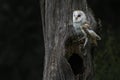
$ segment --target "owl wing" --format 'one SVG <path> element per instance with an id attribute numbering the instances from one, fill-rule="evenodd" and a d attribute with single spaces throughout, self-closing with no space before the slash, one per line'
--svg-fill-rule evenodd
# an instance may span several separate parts
<path id="1" fill-rule="evenodd" d="M 98 40 L 101 40 L 101 37 L 92 30 L 89 30 L 88 28 L 88 32 L 91 37 Z"/>
<path id="2" fill-rule="evenodd" d="M 92 30 L 89 24 L 90 23 L 86 23 L 82 26 L 83 28 L 83 29 L 90 37 L 94 39 L 101 40 L 101 37 Z"/>

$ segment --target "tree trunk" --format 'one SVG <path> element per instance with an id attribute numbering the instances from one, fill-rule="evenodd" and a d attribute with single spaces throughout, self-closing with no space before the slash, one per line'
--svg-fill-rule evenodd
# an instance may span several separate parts
<path id="1" fill-rule="evenodd" d="M 88 20 L 91 24 L 91 26 L 94 26 L 96 24 L 94 19 L 92 15 L 88 9 L 87 6 L 86 0 L 41 0 L 40 5 L 41 3 L 41 13 L 43 26 L 43 30 L 45 46 L 45 58 L 44 67 L 43 80 L 92 80 L 93 74 L 92 64 L 90 50 L 90 44 L 84 49 L 82 49 L 83 42 L 82 41 L 74 42 L 78 37 L 74 34 L 74 31 L 72 26 L 69 26 L 69 25 L 72 21 L 72 16 L 73 10 L 79 9 L 84 11 L 86 13 Z M 84 55 L 85 54 L 87 55 Z"/>

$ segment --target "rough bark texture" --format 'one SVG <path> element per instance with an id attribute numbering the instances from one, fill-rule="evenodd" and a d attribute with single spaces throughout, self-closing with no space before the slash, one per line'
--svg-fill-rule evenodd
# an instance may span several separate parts
<path id="1" fill-rule="evenodd" d="M 69 25 L 72 21 L 72 16 L 73 10 L 79 9 L 84 11 L 86 14 L 88 18 L 88 20 L 91 24 L 91 26 L 94 26 L 95 24 L 94 18 L 93 17 L 89 11 L 87 7 L 87 5 L 86 0 L 41 0 L 41 10 L 43 26 L 44 39 L 45 45 L 45 60 L 44 67 L 43 80 L 92 80 L 93 74 L 92 64 L 90 50 L 90 44 L 88 45 L 86 49 L 82 49 L 83 43 L 83 41 L 80 41 L 74 42 L 75 39 L 76 41 L 78 37 L 74 34 L 74 31 L 71 25 L 70 27 Z M 86 54 L 86 56 L 83 55 Z M 76 69 L 78 70 L 75 70 Z"/>

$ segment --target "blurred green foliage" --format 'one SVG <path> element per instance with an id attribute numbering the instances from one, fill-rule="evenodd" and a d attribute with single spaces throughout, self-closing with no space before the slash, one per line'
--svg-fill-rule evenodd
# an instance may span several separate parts
<path id="1" fill-rule="evenodd" d="M 89 5 L 92 9 L 97 19 L 100 18 L 102 23 L 102 31 L 100 31 L 100 36 L 101 34 L 102 39 L 103 40 L 99 41 L 99 45 L 98 46 L 96 50 L 95 48 L 94 56 L 94 60 L 93 58 L 94 63 L 95 77 L 95 79 L 93 80 L 120 80 L 120 50 L 120 21 L 119 23 L 120 17 L 120 11 L 119 6 L 120 8 L 120 4 L 119 0 L 87 0 Z"/>
<path id="2" fill-rule="evenodd" d="M 119 55 L 120 51 L 120 45 L 119 43 L 120 39 L 119 35 L 116 35 L 117 32 L 116 31 L 114 32 L 111 28 L 110 30 L 110 26 L 107 25 L 105 26 L 108 26 L 108 28 L 104 28 L 103 26 L 104 31 L 103 29 L 101 36 L 102 34 L 102 41 L 100 43 L 100 47 L 99 47 L 95 50 L 94 57 L 94 61 L 93 59 L 94 63 L 95 77 L 95 79 L 93 80 L 120 80 L 120 75 L 119 77 L 120 71 L 120 53 Z"/>

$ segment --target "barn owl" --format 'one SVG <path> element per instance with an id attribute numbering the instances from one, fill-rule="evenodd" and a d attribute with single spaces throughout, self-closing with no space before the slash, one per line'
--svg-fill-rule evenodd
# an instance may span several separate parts
<path id="1" fill-rule="evenodd" d="M 91 26 L 87 23 L 87 19 L 86 16 L 84 12 L 80 10 L 75 10 L 73 13 L 73 26 L 75 30 L 76 34 L 83 34 L 83 37 L 79 40 L 85 39 L 85 41 L 83 47 L 85 47 L 88 41 L 88 39 L 92 39 L 93 43 L 97 44 L 96 41 L 97 40 L 101 40 L 101 37 L 98 35 L 92 30 L 91 30 L 89 26 Z"/>

